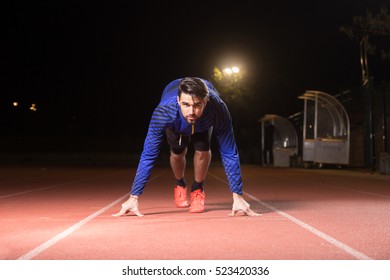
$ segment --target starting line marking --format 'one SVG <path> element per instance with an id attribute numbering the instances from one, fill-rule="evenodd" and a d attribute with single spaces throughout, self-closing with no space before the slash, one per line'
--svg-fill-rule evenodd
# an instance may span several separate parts
<path id="1" fill-rule="evenodd" d="M 324 240 L 329 243 L 340 249 L 346 253 L 360 260 L 371 260 L 373 259 L 364 254 L 354 249 L 343 243 L 328 235 L 313 227 L 294 217 L 264 202 L 252 195 L 248 193 L 244 192 L 245 196 L 246 195 L 258 203 L 269 209 L 274 212 L 282 216 L 301 227 Z M 223 183 L 227 184 L 226 180 L 224 180 L 216 175 L 210 173 L 208 174 L 212 176 Z"/>
<path id="2" fill-rule="evenodd" d="M 124 199 L 129 196 L 129 192 L 125 194 L 113 202 L 97 211 L 70 227 L 65 230 L 52 238 L 33 249 L 27 253 L 18 258 L 17 260 L 30 260 L 51 247 L 77 230 L 87 223 L 107 210 L 117 204 Z M 149 182 L 152 181 L 164 173 L 161 172 L 149 180 Z"/>
<path id="3" fill-rule="evenodd" d="M 264 202 L 252 195 L 248 193 L 244 192 L 244 194 L 265 207 L 284 217 L 294 223 L 331 244 L 340 249 L 346 253 L 360 260 L 372 260 L 371 258 L 364 254 L 335 239 L 328 235 L 315 228 L 292 216 Z M 30 260 L 51 247 L 61 240 L 65 238 L 80 228 L 87 223 L 107 210 L 117 204 L 129 195 L 127 192 L 126 194 L 119 198 L 113 202 L 97 211 L 80 221 L 75 224 L 64 231 L 38 246 L 32 250 L 18 258 L 18 260 Z M 227 185 L 227 182 L 219 177 L 211 173 L 208 173 L 212 176 Z M 155 179 L 164 173 L 162 172 L 149 180 L 150 181 Z"/>

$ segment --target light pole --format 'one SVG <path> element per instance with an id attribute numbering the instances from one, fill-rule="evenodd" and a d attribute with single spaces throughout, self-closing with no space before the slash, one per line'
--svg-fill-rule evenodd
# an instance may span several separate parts
<path id="1" fill-rule="evenodd" d="M 236 130 L 235 136 L 236 134 L 237 141 L 239 141 L 238 118 L 238 106 L 236 98 L 240 96 L 240 85 L 239 83 L 241 79 L 240 73 L 240 69 L 236 66 L 231 66 L 233 67 L 228 67 L 223 69 L 224 79 L 224 83 L 227 88 L 228 98 L 232 111 L 233 109 L 232 121 L 235 132 Z"/>
<path id="2" fill-rule="evenodd" d="M 227 90 L 233 96 L 230 96 L 231 99 L 235 99 L 235 95 L 239 95 L 238 88 L 239 90 L 239 81 L 241 80 L 241 76 L 240 69 L 236 66 L 232 66 L 234 67 L 228 67 L 223 69 L 223 81 L 222 81 Z"/>
<path id="3" fill-rule="evenodd" d="M 231 111 L 232 115 L 232 120 L 234 128 L 237 130 L 235 134 L 238 139 L 238 114 L 239 106 L 243 101 L 243 96 L 246 90 L 243 85 L 243 81 L 244 71 L 235 65 L 230 67 L 226 67 L 221 70 L 217 67 L 214 68 L 212 79 L 216 82 L 218 90 L 220 91 L 221 95 Z"/>
<path id="4" fill-rule="evenodd" d="M 238 67 L 234 66 L 230 68 L 229 67 L 224 69 L 225 70 L 223 70 L 225 74 L 229 75 L 236 74 L 240 72 L 240 69 Z"/>

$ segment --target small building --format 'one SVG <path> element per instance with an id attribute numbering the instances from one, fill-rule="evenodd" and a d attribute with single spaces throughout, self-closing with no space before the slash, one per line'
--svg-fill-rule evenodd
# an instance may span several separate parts
<path id="1" fill-rule="evenodd" d="M 348 114 L 342 104 L 334 97 L 326 93 L 319 91 L 310 90 L 305 92 L 300 98 L 304 100 L 303 136 L 302 159 L 304 163 L 319 165 L 326 164 L 345 165 L 349 164 L 350 140 L 350 126 Z"/>
<path id="2" fill-rule="evenodd" d="M 261 123 L 261 152 L 263 165 L 269 165 L 279 167 L 290 167 L 290 158 L 298 154 L 298 139 L 296 131 L 294 127 L 290 121 L 278 115 L 271 114 L 267 114 L 258 121 Z"/>

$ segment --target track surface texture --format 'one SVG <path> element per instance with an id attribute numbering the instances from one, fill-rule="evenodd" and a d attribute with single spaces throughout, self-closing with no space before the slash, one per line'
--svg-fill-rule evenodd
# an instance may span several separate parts
<path id="1" fill-rule="evenodd" d="M 235 217 L 228 217 L 232 204 L 232 196 L 229 190 L 223 168 L 217 165 L 211 166 L 205 182 L 206 209 L 204 213 L 192 214 L 186 209 L 175 208 L 173 201 L 173 176 L 169 167 L 156 167 L 139 201 L 140 211 L 146 216 L 138 217 L 131 213 L 122 217 L 113 217 L 128 196 L 135 169 L 121 166 L 15 166 L 3 165 L 0 170 L 0 259 L 7 260 L 29 259 L 52 260 L 255 260 L 390 260 L 390 176 L 373 174 L 367 172 L 347 170 L 301 169 L 264 167 L 253 165 L 243 165 L 244 197 L 254 211 L 261 213 L 261 217 L 249 217 L 239 212 Z M 192 169 L 188 165 L 186 176 L 188 184 L 192 183 Z"/>

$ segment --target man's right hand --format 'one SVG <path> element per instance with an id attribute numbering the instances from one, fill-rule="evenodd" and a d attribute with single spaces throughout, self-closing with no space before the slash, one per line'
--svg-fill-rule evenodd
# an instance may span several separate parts
<path id="1" fill-rule="evenodd" d="M 127 201 L 122 204 L 122 209 L 117 213 L 112 215 L 112 216 L 119 217 L 124 215 L 130 212 L 130 211 L 137 215 L 139 217 L 145 216 L 139 211 L 138 206 L 138 196 L 130 195 L 130 197 Z"/>

